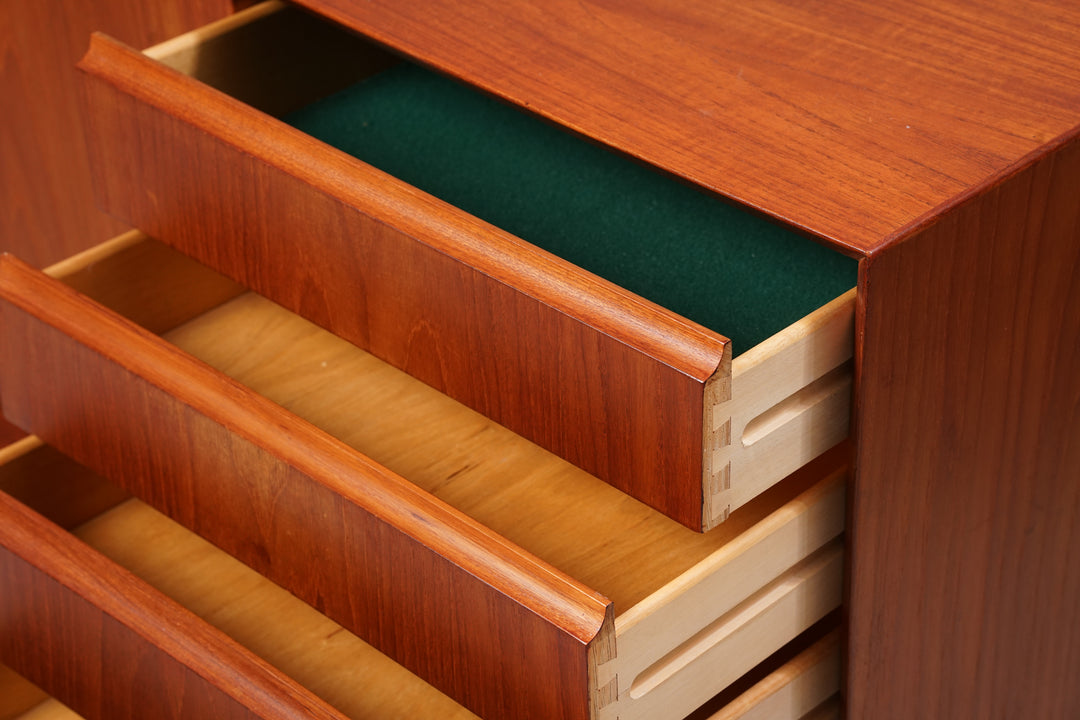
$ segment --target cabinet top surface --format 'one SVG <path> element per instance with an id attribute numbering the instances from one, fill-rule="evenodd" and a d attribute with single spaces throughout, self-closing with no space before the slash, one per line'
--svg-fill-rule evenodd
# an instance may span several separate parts
<path id="1" fill-rule="evenodd" d="M 728 0 L 469 0 L 299 0 L 305 5 L 404 53 L 664 169 L 826 239 L 854 254 L 872 253 L 924 217 L 1048 143 L 1080 126 L 1080 3 L 936 0 L 883 3 L 855 0 L 732 2 Z"/>

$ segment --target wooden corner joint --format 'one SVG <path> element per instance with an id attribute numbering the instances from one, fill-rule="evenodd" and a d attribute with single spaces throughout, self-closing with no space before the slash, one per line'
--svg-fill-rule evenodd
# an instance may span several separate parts
<path id="1" fill-rule="evenodd" d="M 731 488 L 731 468 L 730 453 L 732 420 L 730 411 L 731 389 L 731 373 L 722 376 L 718 373 L 705 384 L 703 411 L 702 501 L 702 530 L 706 531 L 725 521 L 731 512 L 730 492 Z"/>
<path id="2" fill-rule="evenodd" d="M 613 614 L 613 608 L 610 604 L 607 609 L 605 619 L 599 632 L 590 644 L 588 650 L 588 659 L 591 720 L 617 720 L 616 707 L 619 691 L 616 657 L 617 653 Z"/>

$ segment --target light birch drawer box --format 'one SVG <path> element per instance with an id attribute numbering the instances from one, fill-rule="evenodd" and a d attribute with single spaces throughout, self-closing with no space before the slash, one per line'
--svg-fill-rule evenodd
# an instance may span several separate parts
<path id="1" fill-rule="evenodd" d="M 133 232 L 51 270 L 85 295 L 6 256 L 0 260 L 0 314 L 4 351 L 0 380 L 5 417 L 91 468 L 293 593 L 467 707 L 485 718 L 682 718 L 839 605 L 841 592 L 845 448 L 839 447 L 754 499 L 709 534 L 695 533 L 342 340 L 162 246 Z M 97 303 L 91 295 L 157 331 L 173 328 L 163 340 Z"/>
<path id="2" fill-rule="evenodd" d="M 703 531 L 848 435 L 856 263 L 823 246 L 415 66 L 328 22 L 270 2 L 142 53 L 98 35 L 83 61 L 87 130 L 100 202 L 106 210 L 409 373 L 686 525 Z M 360 93 L 360 108 L 385 113 L 336 131 L 315 101 L 340 90 Z M 360 139 L 359 159 L 304 132 L 302 126 L 340 145 Z"/>

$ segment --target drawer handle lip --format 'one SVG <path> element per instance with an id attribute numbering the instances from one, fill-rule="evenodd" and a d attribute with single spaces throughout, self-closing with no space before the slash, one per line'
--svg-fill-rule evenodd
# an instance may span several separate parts
<path id="1" fill-rule="evenodd" d="M 195 674 L 255 717 L 283 720 L 306 718 L 344 720 L 344 716 L 276 669 L 118 565 L 8 495 L 0 491 L 0 556 L 6 555 L 67 590 L 74 601 L 86 603 L 103 616 L 114 620 L 135 637 L 131 639 L 152 645 L 158 652 Z M 42 603 L 39 607 L 45 612 L 56 607 L 56 603 Z M 58 633 L 61 638 L 79 638 L 79 633 Z M 91 652 L 94 648 L 67 648 Z"/>
<path id="2" fill-rule="evenodd" d="M 91 36 L 90 47 L 77 66 L 80 71 L 101 79 L 144 103 L 174 115 L 264 163 L 288 172 L 319 192 L 337 198 L 355 210 L 409 235 L 412 239 L 457 260 L 504 285 L 590 327 L 638 349 L 642 353 L 702 383 L 716 373 L 730 344 L 729 339 L 598 277 L 415 188 L 264 113 L 159 62 L 98 31 Z M 273 128 L 273 148 L 267 146 L 267 128 Z"/>
<path id="3" fill-rule="evenodd" d="M 381 521 L 385 522 L 538 616 L 587 645 L 610 628 L 610 601 L 330 436 L 161 339 L 32 268 L 8 253 L 0 256 L 0 298 L 105 357 L 259 447 L 280 449 L 279 459 Z M 361 482 L 346 480 L 361 477 Z"/>
<path id="4" fill-rule="evenodd" d="M 215 218 L 221 195 L 205 196 L 197 188 L 156 204 L 145 193 L 158 192 L 154 156 L 169 175 L 180 158 L 166 149 L 168 135 L 231 167 L 247 166 L 265 178 L 282 222 L 254 226 L 245 244 L 284 243 L 305 255 L 318 250 L 289 242 L 286 235 L 311 233 L 292 224 L 304 214 L 290 211 L 285 196 L 296 196 L 334 215 L 326 236 L 345 253 L 333 270 L 365 265 L 354 249 L 356 232 L 371 240 L 374 250 L 390 262 L 410 258 L 454 280 L 431 286 L 441 294 L 436 314 L 446 331 L 441 351 L 457 360 L 446 378 L 435 361 L 416 368 L 421 379 L 693 529 L 702 530 L 702 387 L 725 362 L 730 342 L 588 274 L 409 187 L 245 104 L 103 36 L 96 36 L 81 64 L 92 145 L 114 146 L 147 141 L 163 151 L 140 151 L 149 186 L 130 189 L 156 208 L 131 209 L 133 224 L 400 368 L 407 354 L 406 335 L 385 326 L 386 314 L 375 323 L 362 311 L 331 318 L 330 306 L 301 299 L 270 268 L 252 269 L 250 261 L 215 243 L 228 241 L 215 220 L 205 242 L 181 229 L 183 215 L 173 213 L 172 202 L 203 207 Z M 492 353 L 476 353 L 467 338 L 491 326 L 493 318 L 501 328 L 522 319 L 539 329 L 533 341 L 516 343 L 510 330 Z M 98 199 L 120 215 L 131 178 L 101 170 Z M 499 390 L 526 380 L 543 386 L 520 412 L 498 398 Z M 616 381 L 582 383 L 610 363 L 629 379 L 619 392 L 609 391 Z M 549 350 L 566 346 L 606 362 L 553 363 Z M 589 437 L 560 422 L 572 414 L 600 421 Z M 357 286 L 345 272 L 326 285 L 323 295 L 351 293 Z M 394 298 L 394 272 L 380 272 L 368 282 Z M 126 126 L 135 116 L 146 128 L 133 135 Z M 638 462 L 637 457 L 654 456 L 662 454 L 662 463 Z M 465 312 L 447 310 L 466 297 Z"/>

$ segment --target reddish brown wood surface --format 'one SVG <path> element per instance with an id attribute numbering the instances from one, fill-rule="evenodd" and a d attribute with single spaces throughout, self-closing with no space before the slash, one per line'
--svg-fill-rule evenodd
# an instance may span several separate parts
<path id="1" fill-rule="evenodd" d="M 7 452 L 19 452 L 18 456 L 6 461 L 0 474 L 0 489 L 26 507 L 62 528 L 70 530 L 114 507 L 131 496 L 106 480 L 79 466 L 57 450 L 34 439 L 35 450 L 12 445 Z"/>
<path id="2" fill-rule="evenodd" d="M 727 340 L 599 279 L 408 186 L 261 113 L 106 38 L 97 37 L 83 62 L 99 193 L 103 206 L 150 233 L 417 377 L 694 529 L 702 526 L 702 417 L 704 382 L 716 372 L 730 373 Z"/>
<path id="3" fill-rule="evenodd" d="M 850 573 L 847 701 L 850 718 L 1080 718 L 1080 409 L 1080 141 L 1075 132 L 1062 146 L 1049 145 L 1038 155 L 866 264 L 863 269 L 863 349 L 858 359 L 857 472 L 849 509 Z"/>
<path id="4" fill-rule="evenodd" d="M 0 655 L 5 663 L 89 720 L 118 720 L 144 718 L 203 720 L 307 719 L 340 720 L 344 717 L 262 661 L 152 588 L 0 491 Z"/>
<path id="5" fill-rule="evenodd" d="M 51 0 L 5 0 L 0 6 L 0 96 L 3 100 L 3 113 L 0 122 L 0 251 L 12 251 L 35 266 L 45 266 L 118 233 L 124 225 L 97 210 L 94 201 L 78 103 L 76 63 L 85 50 L 91 31 L 105 31 L 141 48 L 230 13 L 233 5 L 229 0 L 102 0 L 74 3 Z"/>
<path id="6" fill-rule="evenodd" d="M 495 718 L 588 718 L 590 644 L 612 642 L 611 611 L 606 600 L 304 421 L 9 255 L 0 257 L 1 385 L 6 416 L 277 582 L 483 716 Z"/>
<path id="7" fill-rule="evenodd" d="M 23 431 L 9 423 L 0 416 L 0 447 L 3 447 L 26 435 Z"/>
<path id="8" fill-rule="evenodd" d="M 893 232 L 1072 127 L 1080 107 L 1080 4 L 1067 2 L 1038 4 L 1005 0 L 881 3 L 864 0 L 785 2 L 619 0 L 615 1 L 439 0 L 299 0 L 304 4 L 388 45 L 603 142 L 862 254 L 882 246 Z"/>

